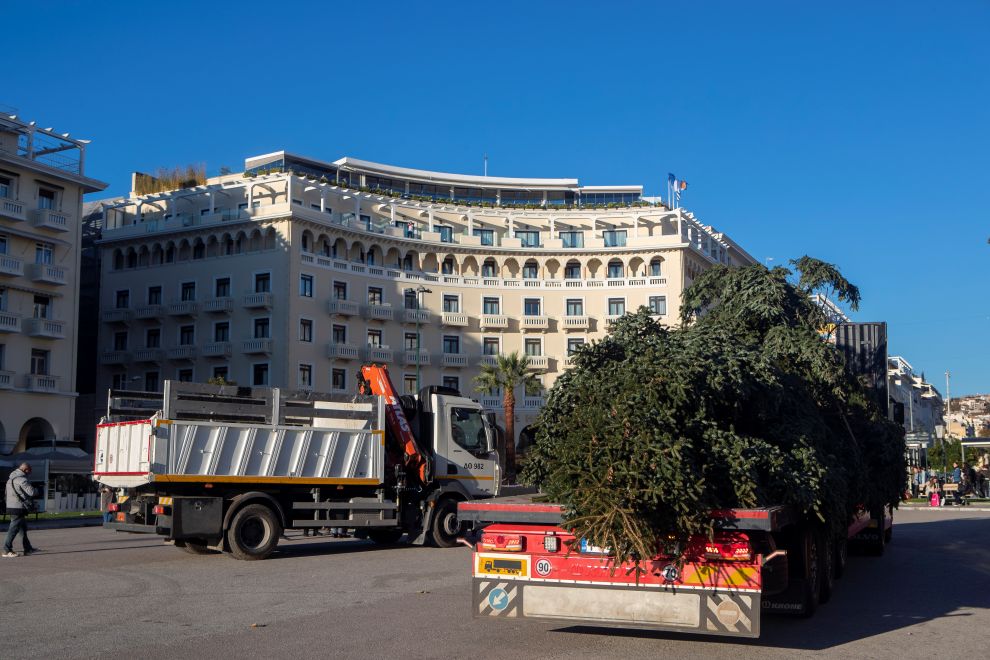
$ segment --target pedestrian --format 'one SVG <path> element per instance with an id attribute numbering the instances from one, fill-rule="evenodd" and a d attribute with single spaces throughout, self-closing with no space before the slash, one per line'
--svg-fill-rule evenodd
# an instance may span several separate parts
<path id="1" fill-rule="evenodd" d="M 959 484 L 962 480 L 962 471 L 958 463 L 959 462 L 953 462 L 953 467 L 952 476 L 953 482 Z"/>
<path id="2" fill-rule="evenodd" d="M 109 506 L 114 500 L 114 491 L 105 484 L 100 490 L 100 510 L 102 511 L 104 523 L 113 521 L 113 513 L 110 511 Z"/>
<path id="3" fill-rule="evenodd" d="M 24 557 L 40 550 L 32 546 L 29 540 L 27 532 L 27 516 L 34 508 L 33 498 L 37 495 L 36 490 L 31 486 L 26 477 L 31 474 L 31 466 L 23 462 L 19 467 L 10 473 L 5 490 L 5 500 L 7 511 L 10 516 L 10 523 L 5 539 L 2 557 L 11 558 L 19 556 L 13 551 L 13 543 L 18 533 L 22 535 L 22 543 Z"/>

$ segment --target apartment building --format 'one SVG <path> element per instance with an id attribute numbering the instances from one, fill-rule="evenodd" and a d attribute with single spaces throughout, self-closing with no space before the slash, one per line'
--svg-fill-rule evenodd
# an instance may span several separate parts
<path id="1" fill-rule="evenodd" d="M 893 421 L 903 425 L 905 432 L 912 437 L 920 436 L 935 439 L 935 427 L 943 424 L 944 406 L 942 397 L 938 390 L 922 376 L 916 375 L 912 366 L 905 358 L 891 355 L 888 359 L 888 384 L 890 400 L 890 416 Z"/>
<path id="2" fill-rule="evenodd" d="M 675 323 L 683 288 L 712 264 L 743 265 L 754 261 L 736 242 L 686 211 L 643 197 L 641 186 L 583 186 L 575 179 L 507 178 L 430 172 L 345 158 L 329 162 L 278 152 L 247 159 L 243 173 L 222 175 L 198 184 L 106 202 L 103 211 L 98 387 L 158 389 L 164 379 L 205 381 L 216 376 L 243 385 L 265 385 L 323 391 L 353 391 L 359 366 L 366 361 L 387 363 L 396 386 L 409 394 L 430 383 L 455 387 L 500 411 L 501 392 L 474 392 L 472 382 L 481 365 L 514 351 L 525 355 L 546 388 L 570 365 L 570 356 L 579 346 L 603 336 L 611 320 L 646 305 L 661 323 Z M 517 431 L 534 422 L 544 397 L 517 395 Z"/>
<path id="3" fill-rule="evenodd" d="M 11 113 L 0 116 L 0 462 L 8 463 L 60 449 L 77 449 L 73 432 L 76 389 L 77 327 L 80 266 L 80 222 L 84 194 L 103 190 L 107 184 L 84 176 L 86 141 L 23 121 Z"/>

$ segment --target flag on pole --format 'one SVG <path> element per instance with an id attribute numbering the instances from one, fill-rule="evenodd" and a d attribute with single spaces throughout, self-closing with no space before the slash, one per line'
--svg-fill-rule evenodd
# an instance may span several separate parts
<path id="1" fill-rule="evenodd" d="M 680 202 L 681 196 L 681 192 L 687 188 L 687 182 L 682 180 L 675 180 L 674 184 L 675 196 L 678 203 Z"/>

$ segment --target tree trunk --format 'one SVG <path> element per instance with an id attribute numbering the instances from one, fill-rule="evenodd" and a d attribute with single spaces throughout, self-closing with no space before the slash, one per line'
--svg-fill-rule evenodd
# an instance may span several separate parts
<path id="1" fill-rule="evenodd" d="M 503 400 L 503 406 L 505 417 L 506 441 L 506 481 L 511 484 L 515 482 L 516 471 L 515 467 L 516 459 L 516 453 L 514 429 L 514 408 L 515 400 L 514 391 L 510 388 L 506 388 Z"/>

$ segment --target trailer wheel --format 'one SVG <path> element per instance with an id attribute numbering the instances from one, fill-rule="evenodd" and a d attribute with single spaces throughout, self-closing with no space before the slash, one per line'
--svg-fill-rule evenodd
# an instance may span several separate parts
<path id="1" fill-rule="evenodd" d="M 841 578 L 845 571 L 848 560 L 848 540 L 845 538 L 841 538 L 836 542 L 834 552 L 834 573 L 836 578 Z"/>
<path id="2" fill-rule="evenodd" d="M 376 544 L 385 545 L 389 545 L 396 544 L 404 534 L 404 530 L 398 529 L 372 529 L 367 531 L 367 537 Z"/>
<path id="3" fill-rule="evenodd" d="M 430 538 L 437 547 L 446 548 L 452 547 L 457 544 L 457 538 L 462 531 L 463 524 L 457 520 L 457 501 L 451 498 L 439 500 L 434 510 L 431 522 Z"/>
<path id="4" fill-rule="evenodd" d="M 835 574 L 835 551 L 831 539 L 831 535 L 824 531 L 816 535 L 818 544 L 818 553 L 821 577 L 820 577 L 819 604 L 827 603 L 830 599 L 834 590 Z"/>
<path id="5" fill-rule="evenodd" d="M 182 541 L 175 541 L 175 546 L 190 554 L 199 555 L 215 554 L 215 552 L 207 547 L 206 542 L 191 540 L 186 540 Z"/>
<path id="6" fill-rule="evenodd" d="M 245 560 L 258 560 L 267 558 L 275 549 L 282 531 L 278 518 L 270 508 L 262 504 L 251 504 L 242 508 L 234 515 L 227 533 L 227 539 L 231 552 L 235 558 Z"/>
<path id="7" fill-rule="evenodd" d="M 802 535 L 800 543 L 802 554 L 802 565 L 803 588 L 802 603 L 803 609 L 802 616 L 809 618 L 815 614 L 819 601 L 821 578 L 821 569 L 819 551 L 819 545 L 816 541 L 816 534 L 808 528 Z"/>

